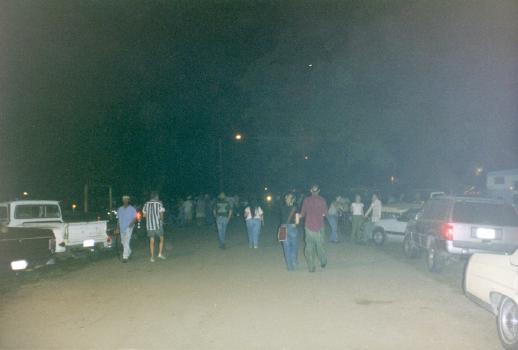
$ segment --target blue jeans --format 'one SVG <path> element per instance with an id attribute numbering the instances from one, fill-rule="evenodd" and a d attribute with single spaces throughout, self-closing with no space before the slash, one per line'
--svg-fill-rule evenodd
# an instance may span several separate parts
<path id="1" fill-rule="evenodd" d="M 225 240 L 227 228 L 229 220 L 228 217 L 219 216 L 216 218 L 216 222 L 218 231 L 218 236 L 220 245 L 224 245 L 225 244 Z"/>
<path id="2" fill-rule="evenodd" d="M 252 247 L 257 248 L 258 246 L 259 238 L 261 230 L 262 221 L 259 219 L 250 219 L 246 220 L 247 229 L 249 241 L 249 247 Z"/>
<path id="3" fill-rule="evenodd" d="M 330 239 L 329 237 L 330 242 L 338 242 L 338 216 L 334 215 L 329 215 L 328 214 L 327 219 L 331 228 L 331 232 Z"/>
<path id="4" fill-rule="evenodd" d="M 282 242 L 283 244 L 284 255 L 288 271 L 292 271 L 298 263 L 298 230 L 295 224 L 288 224 L 287 227 L 287 237 L 286 241 Z"/>

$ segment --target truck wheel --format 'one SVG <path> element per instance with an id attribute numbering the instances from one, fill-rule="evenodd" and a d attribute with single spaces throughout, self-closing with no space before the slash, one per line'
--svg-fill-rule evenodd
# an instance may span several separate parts
<path id="1" fill-rule="evenodd" d="M 500 305 L 498 314 L 496 322 L 497 322 L 497 328 L 500 339 L 504 348 L 510 350 L 514 350 L 518 349 L 518 307 L 516 303 L 510 298 L 504 297 Z"/>
<path id="2" fill-rule="evenodd" d="M 436 241 L 432 241 L 428 249 L 427 260 L 427 265 L 430 272 L 439 273 L 444 266 L 445 262 L 445 254 L 442 249 L 438 247 Z"/>
<path id="3" fill-rule="evenodd" d="M 372 239 L 377 246 L 382 246 L 384 243 L 386 239 L 386 235 L 382 227 L 376 227 L 373 231 L 372 235 Z"/>
<path id="4" fill-rule="evenodd" d="M 404 254 L 407 258 L 412 259 L 417 258 L 419 255 L 419 249 L 417 246 L 410 233 L 407 233 L 404 238 L 403 244 L 403 248 Z"/>

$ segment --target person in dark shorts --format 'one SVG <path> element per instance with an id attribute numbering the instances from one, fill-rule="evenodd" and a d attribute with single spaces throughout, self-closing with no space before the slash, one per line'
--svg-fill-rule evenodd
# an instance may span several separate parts
<path id="1" fill-rule="evenodd" d="M 165 209 L 162 203 L 159 199 L 159 196 L 157 192 L 152 192 L 150 201 L 149 201 L 144 204 L 143 211 L 144 216 L 146 219 L 146 225 L 148 236 L 150 243 L 150 261 L 154 262 L 155 237 L 159 236 L 159 251 L 158 258 L 165 260 L 167 258 L 163 255 L 164 241 L 164 235 L 163 222 Z"/>

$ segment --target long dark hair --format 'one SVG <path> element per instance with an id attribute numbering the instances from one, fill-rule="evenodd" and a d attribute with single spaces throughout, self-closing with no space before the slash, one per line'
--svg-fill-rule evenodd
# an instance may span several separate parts
<path id="1" fill-rule="evenodd" d="M 256 208 L 259 206 L 258 201 L 258 200 L 254 198 L 253 200 L 252 198 L 249 205 L 251 218 L 254 218 L 255 216 Z"/>

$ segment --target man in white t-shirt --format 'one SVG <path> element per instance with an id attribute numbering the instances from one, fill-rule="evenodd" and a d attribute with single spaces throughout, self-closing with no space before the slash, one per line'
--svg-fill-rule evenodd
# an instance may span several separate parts
<path id="1" fill-rule="evenodd" d="M 371 204 L 365 215 L 365 219 L 371 216 L 371 220 L 365 226 L 364 231 L 366 238 L 372 238 L 372 233 L 377 222 L 381 220 L 382 208 L 382 203 L 379 198 L 377 194 L 373 194 Z"/>
<path id="2" fill-rule="evenodd" d="M 352 226 L 352 237 L 355 242 L 358 243 L 361 241 L 361 227 L 363 223 L 364 217 L 364 205 L 361 201 L 360 195 L 355 195 L 355 201 L 351 204 Z"/>

